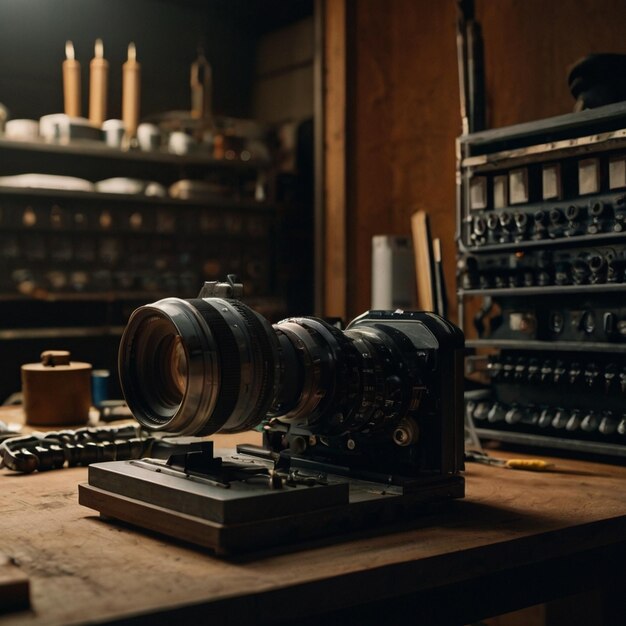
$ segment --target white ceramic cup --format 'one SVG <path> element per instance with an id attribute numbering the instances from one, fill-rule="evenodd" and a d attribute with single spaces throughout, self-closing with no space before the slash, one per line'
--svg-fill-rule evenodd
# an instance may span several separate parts
<path id="1" fill-rule="evenodd" d="M 118 119 L 108 119 L 103 122 L 102 127 L 105 137 L 105 141 L 108 146 L 116 148 L 121 148 L 125 131 L 123 121 Z"/>
<path id="2" fill-rule="evenodd" d="M 37 139 L 39 135 L 39 121 L 28 119 L 14 119 L 6 122 L 5 129 L 5 135 L 6 139 L 25 141 L 33 141 Z"/>
<path id="3" fill-rule="evenodd" d="M 174 131 L 169 135 L 168 147 L 169 151 L 175 154 L 182 155 L 187 154 L 191 151 L 194 141 L 189 135 L 181 131 Z"/>
<path id="4" fill-rule="evenodd" d="M 146 151 L 152 151 L 160 149 L 161 139 L 161 134 L 159 129 L 156 125 L 148 123 L 141 123 L 137 129 L 137 139 L 140 149 Z"/>

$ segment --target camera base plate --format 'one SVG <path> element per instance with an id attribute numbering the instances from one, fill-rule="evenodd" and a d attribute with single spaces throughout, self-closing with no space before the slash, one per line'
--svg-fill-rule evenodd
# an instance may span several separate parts
<path id="1" fill-rule="evenodd" d="M 79 485 L 79 503 L 100 512 L 102 516 L 115 519 L 210 549 L 221 555 L 262 550 L 278 545 L 291 544 L 370 527 L 381 528 L 419 513 L 427 502 L 464 497 L 464 478 L 458 475 L 425 477 L 421 487 L 405 495 L 401 487 L 331 475 L 299 474 L 278 487 L 268 478 L 257 477 L 231 482 L 226 486 L 213 480 L 172 469 L 162 462 L 152 460 L 100 462 L 89 467 L 89 482 Z M 220 451 L 221 458 L 228 463 L 237 463 L 247 468 L 253 465 L 268 466 L 268 462 L 231 451 Z"/>

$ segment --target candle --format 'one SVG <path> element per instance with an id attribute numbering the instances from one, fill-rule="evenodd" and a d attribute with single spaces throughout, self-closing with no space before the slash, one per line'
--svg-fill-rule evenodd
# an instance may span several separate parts
<path id="1" fill-rule="evenodd" d="M 63 74 L 64 106 L 65 114 L 72 117 L 79 117 L 81 113 L 81 89 L 80 64 L 75 58 L 73 45 L 71 41 L 67 41 L 65 46 L 66 58 L 62 65 Z"/>
<path id="2" fill-rule="evenodd" d="M 101 39 L 97 39 L 95 43 L 95 48 L 94 57 L 90 63 L 90 82 L 89 105 L 89 118 L 92 124 L 100 127 L 106 118 L 107 108 L 108 63 L 103 57 L 103 43 Z"/>
<path id="3" fill-rule="evenodd" d="M 131 42 L 128 47 L 128 56 L 127 60 L 123 65 L 123 90 L 122 115 L 127 141 L 135 137 L 139 118 L 140 86 L 140 65 L 136 60 L 136 51 L 135 44 Z"/>

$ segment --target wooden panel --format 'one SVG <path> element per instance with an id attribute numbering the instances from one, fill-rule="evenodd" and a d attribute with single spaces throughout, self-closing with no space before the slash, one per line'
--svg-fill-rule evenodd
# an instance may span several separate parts
<path id="1" fill-rule="evenodd" d="M 393 214 L 391 197 L 394 166 L 394 148 L 390 135 L 393 110 L 390 96 L 392 80 L 392 19 L 395 7 L 392 3 L 367 1 L 355 3 L 353 46 L 350 69 L 354 76 L 354 96 L 350 102 L 352 107 L 349 113 L 355 130 L 349 145 L 351 182 L 350 193 L 352 205 L 348 223 L 348 317 L 352 317 L 370 308 L 371 298 L 371 240 L 373 235 L 403 233 L 392 228 Z M 403 234 L 410 234 L 410 224 Z"/>
<path id="2" fill-rule="evenodd" d="M 626 4 L 621 0 L 501 0 L 495 2 L 488 0 L 476 0 L 476 17 L 482 24 L 485 41 L 485 60 L 489 110 L 488 126 L 497 127 L 572 112 L 574 103 L 566 82 L 567 68 L 574 62 L 592 52 L 613 52 L 626 53 L 623 30 L 623 25 L 626 21 Z"/>
<path id="3" fill-rule="evenodd" d="M 256 76 L 253 93 L 253 117 L 271 123 L 281 123 L 285 121 L 297 121 L 313 117 L 313 89 L 314 23 L 311 17 L 276 31 L 272 31 L 261 36 L 257 49 Z"/>
<path id="4" fill-rule="evenodd" d="M 324 67 L 325 107 L 324 132 L 325 139 L 324 196 L 325 215 L 324 226 L 324 296 L 323 311 L 325 315 L 345 317 L 346 305 L 346 207 L 347 203 L 346 184 L 346 104 L 347 100 L 346 67 L 347 44 L 346 31 L 346 0 L 328 0 L 324 6 Z"/>
<path id="5" fill-rule="evenodd" d="M 354 177 L 354 211 L 349 221 L 349 294 L 350 314 L 356 314 L 370 307 L 371 237 L 375 234 L 410 234 L 410 217 L 414 211 L 424 209 L 430 214 L 433 237 L 441 237 L 448 288 L 453 294 L 454 258 L 454 141 L 460 130 L 455 43 L 455 3 L 406 0 L 367 0 L 356 3 L 354 70 L 356 79 L 353 116 L 355 125 L 354 142 L 347 149 L 354 159 L 351 172 Z"/>

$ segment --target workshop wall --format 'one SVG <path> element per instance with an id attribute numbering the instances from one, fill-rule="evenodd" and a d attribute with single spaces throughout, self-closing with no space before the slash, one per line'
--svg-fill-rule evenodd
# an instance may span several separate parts
<path id="1" fill-rule="evenodd" d="M 314 97 L 313 90 L 314 81 L 313 74 L 314 46 L 314 18 L 310 16 L 288 26 L 265 34 L 259 38 L 256 56 L 254 85 L 253 90 L 253 118 L 267 122 L 278 123 L 312 118 Z"/>
<path id="2" fill-rule="evenodd" d="M 429 212 L 433 236 L 442 238 L 448 288 L 452 289 L 454 258 L 454 139 L 460 132 L 460 122 L 455 40 L 455 3 L 406 0 L 354 2 L 354 45 L 353 56 L 354 96 L 350 101 L 348 118 L 353 123 L 348 150 L 348 258 L 348 317 L 370 307 L 371 237 L 375 234 L 410 234 L 410 215 L 421 208 Z"/>
<path id="3" fill-rule="evenodd" d="M 483 28 L 488 102 L 488 125 L 496 127 L 562 114 L 573 110 L 574 101 L 568 89 L 566 77 L 569 66 L 587 54 L 603 52 L 626 53 L 626 44 L 622 27 L 626 19 L 626 3 L 620 0 L 499 0 L 477 0 L 476 15 Z"/>
<path id="4" fill-rule="evenodd" d="M 455 0 L 361 0 L 347 4 L 351 17 L 347 21 L 348 102 L 347 189 L 347 289 L 348 317 L 370 307 L 371 237 L 375 234 L 409 234 L 411 213 L 421 208 L 430 212 L 433 237 L 442 237 L 447 288 L 451 302 L 451 315 L 457 315 L 454 300 L 455 161 L 454 142 L 461 129 L 460 122 L 455 37 L 456 4 Z M 626 52 L 622 26 L 626 20 L 626 3 L 616 0 L 476 0 L 476 16 L 483 28 L 489 126 L 500 126 L 570 112 L 575 104 L 567 88 L 566 71 L 571 63 L 591 52 Z"/>

